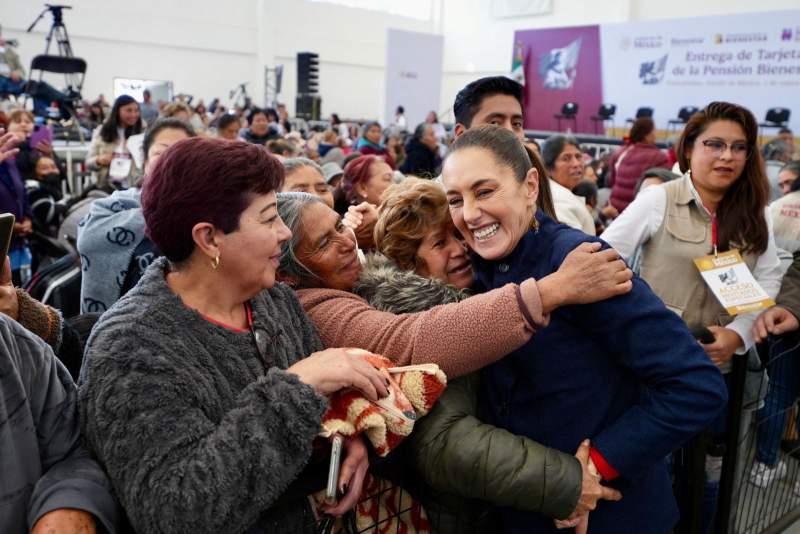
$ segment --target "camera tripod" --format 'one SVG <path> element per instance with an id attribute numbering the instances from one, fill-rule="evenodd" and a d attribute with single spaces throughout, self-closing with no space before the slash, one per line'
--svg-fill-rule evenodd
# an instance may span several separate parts
<path id="1" fill-rule="evenodd" d="M 66 27 L 63 20 L 63 9 L 72 9 L 71 6 L 45 4 L 45 8 L 28 28 L 26 32 L 30 33 L 41 19 L 43 18 L 48 11 L 52 13 L 53 20 L 48 34 L 46 38 L 46 43 L 45 54 L 48 56 L 54 35 L 58 46 L 58 55 L 64 57 L 73 57 L 71 45 Z"/>
<path id="2" fill-rule="evenodd" d="M 44 55 L 35 57 L 31 65 L 31 72 L 35 69 L 40 71 L 38 81 L 29 80 L 27 91 L 31 92 L 32 87 L 40 92 L 49 90 L 48 99 L 58 101 L 71 119 L 77 130 L 82 141 L 83 135 L 78 126 L 76 110 L 80 103 L 82 86 L 86 68 L 86 64 L 84 60 L 74 57 L 68 33 L 63 18 L 63 10 L 73 8 L 66 5 L 45 4 L 45 8 L 27 29 L 28 33 L 32 32 L 36 25 L 50 12 L 52 16 L 52 22 L 46 38 L 46 45 Z M 64 93 L 60 93 L 55 89 L 42 81 L 44 71 L 64 74 L 66 88 Z M 54 38 L 57 46 L 57 52 L 50 56 L 50 51 Z"/>

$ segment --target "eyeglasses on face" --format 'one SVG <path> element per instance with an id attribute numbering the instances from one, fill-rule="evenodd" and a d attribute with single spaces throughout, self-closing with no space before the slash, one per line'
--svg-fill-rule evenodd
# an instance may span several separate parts
<path id="1" fill-rule="evenodd" d="M 714 139 L 711 139 L 702 141 L 706 154 L 712 155 L 716 157 L 721 157 L 729 147 L 732 158 L 737 159 L 746 159 L 750 153 L 750 145 L 746 143 L 738 142 L 730 144 L 730 145 L 723 141 Z"/>

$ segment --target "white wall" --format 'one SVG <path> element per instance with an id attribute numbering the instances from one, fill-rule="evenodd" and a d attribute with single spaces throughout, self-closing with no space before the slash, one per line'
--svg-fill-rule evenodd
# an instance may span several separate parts
<path id="1" fill-rule="evenodd" d="M 552 13 L 546 15 L 529 17 L 494 18 L 491 10 L 492 0 L 443 0 L 443 32 L 445 36 L 445 48 L 444 77 L 440 111 L 450 110 L 455 94 L 466 84 L 478 77 L 509 74 L 511 67 L 514 31 L 524 29 L 619 22 L 628 20 L 630 0 L 610 0 L 594 1 L 554 0 Z"/>
<path id="2" fill-rule="evenodd" d="M 71 0 L 72 10 L 63 11 L 75 54 L 89 62 L 84 97 L 91 99 L 102 93 L 111 98 L 113 77 L 141 78 L 173 81 L 176 93 L 185 92 L 209 101 L 216 95 L 227 99 L 228 91 L 241 82 L 249 81 L 248 90 L 256 102 L 263 103 L 264 88 L 263 65 L 284 64 L 282 99 L 293 112 L 296 87 L 296 52 L 308 51 L 320 54 L 320 90 L 325 114 L 336 111 L 343 117 L 378 117 L 382 110 L 386 55 L 386 30 L 391 28 L 430 33 L 433 23 L 370 11 L 301 0 L 194 0 L 190 3 L 165 0 L 139 0 L 135 2 L 116 0 Z M 4 37 L 20 39 L 19 55 L 26 66 L 33 56 L 43 52 L 51 18 L 48 14 L 30 35 L 23 32 L 43 7 L 43 2 L 13 0 L 0 2 L 0 15 Z"/>
<path id="3" fill-rule="evenodd" d="M 185 92 L 205 99 L 207 104 L 214 95 L 227 99 L 228 91 L 243 81 L 249 81 L 248 90 L 259 104 L 263 99 L 263 66 L 284 63 L 282 99 L 293 112 L 296 86 L 295 53 L 305 51 L 320 53 L 320 91 L 323 96 L 323 113 L 338 112 L 342 117 L 379 118 L 383 109 L 387 28 L 442 34 L 446 38 L 440 111 L 449 110 L 456 92 L 468 82 L 482 76 L 509 73 L 514 31 L 520 29 L 631 21 L 798 8 L 798 0 L 668 0 L 553 0 L 553 12 L 544 16 L 498 19 L 491 15 L 491 0 L 435 0 L 429 22 L 376 12 L 302 0 L 194 0 L 190 2 L 162 0 L 70 0 L 73 9 L 64 12 L 75 54 L 87 60 L 89 67 L 83 96 L 91 99 L 101 92 L 110 98 L 113 77 L 173 80 L 176 92 Z M 49 14 L 31 35 L 23 32 L 43 7 L 44 0 L 0 0 L 0 19 L 5 37 L 20 39 L 19 53 L 25 64 L 44 49 L 44 37 L 50 25 Z"/>
<path id="4" fill-rule="evenodd" d="M 213 0 L 195 0 L 191 3 L 150 0 L 139 0 L 135 2 L 100 0 L 71 0 L 72 10 L 63 11 L 75 55 L 83 58 L 89 63 L 83 96 L 92 99 L 102 92 L 110 100 L 114 77 L 141 78 L 173 81 L 175 92 L 184 92 L 206 98 L 224 94 L 236 84 L 254 78 L 256 33 L 255 14 L 257 0 L 237 0 L 223 4 Z M 24 65 L 28 65 L 33 56 L 44 52 L 46 35 L 52 19 L 48 13 L 31 34 L 23 32 L 44 6 L 43 2 L 15 0 L 0 2 L 0 15 L 4 37 L 20 39 L 19 53 Z"/>

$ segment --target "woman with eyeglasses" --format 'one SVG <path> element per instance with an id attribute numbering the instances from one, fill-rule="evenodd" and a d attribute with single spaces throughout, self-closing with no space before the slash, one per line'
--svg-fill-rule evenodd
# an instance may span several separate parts
<path id="1" fill-rule="evenodd" d="M 692 259 L 737 248 L 759 284 L 773 299 L 779 291 L 782 276 L 767 205 L 769 190 L 760 153 L 757 149 L 757 122 L 750 111 L 738 105 L 724 102 L 713 102 L 689 120 L 679 140 L 676 151 L 683 178 L 642 191 L 601 236 L 625 258 L 630 259 L 641 246 L 641 275 L 669 308 L 679 314 L 692 330 L 705 327 L 713 334 L 714 342 L 700 344 L 723 373 L 730 373 L 732 355 L 745 353 L 754 343 L 750 330 L 758 313 L 729 316 L 705 283 Z M 711 503 L 704 511 L 704 525 L 710 526 L 718 483 L 719 451 L 712 451 L 712 457 L 707 456 L 706 502 Z M 725 421 L 724 417 L 711 429 L 716 443 L 724 440 Z"/>

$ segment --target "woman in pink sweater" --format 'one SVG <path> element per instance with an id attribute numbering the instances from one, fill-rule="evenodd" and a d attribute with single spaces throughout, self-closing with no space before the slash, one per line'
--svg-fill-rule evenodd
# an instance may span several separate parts
<path id="1" fill-rule="evenodd" d="M 461 302 L 439 306 L 420 313 L 398 315 L 377 310 L 351 291 L 362 270 L 354 234 L 342 224 L 341 217 L 316 197 L 301 193 L 285 193 L 278 196 L 279 214 L 292 232 L 292 238 L 284 244 L 278 278 L 294 288 L 307 314 L 316 326 L 323 344 L 328 347 L 358 347 L 386 356 L 401 365 L 435 363 L 450 377 L 462 376 L 492 363 L 526 343 L 538 327 L 545 325 L 550 312 L 561 305 L 593 302 L 626 292 L 631 274 L 613 250 L 597 252 L 598 247 L 587 245 L 578 248 L 570 254 L 557 272 L 539 281 L 530 279 L 469 298 Z"/>

